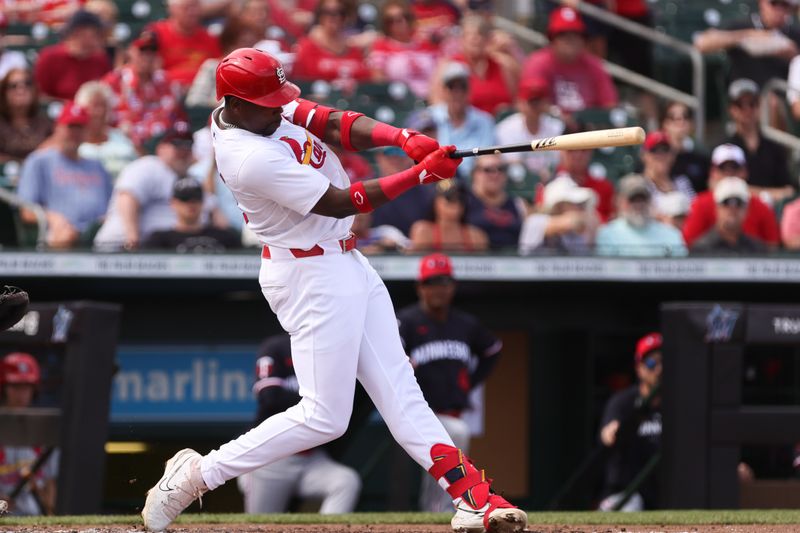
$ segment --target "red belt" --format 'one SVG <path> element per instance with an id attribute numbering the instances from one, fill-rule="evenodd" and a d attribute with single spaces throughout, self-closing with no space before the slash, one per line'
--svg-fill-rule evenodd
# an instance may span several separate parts
<path id="1" fill-rule="evenodd" d="M 289 249 L 289 252 L 296 258 L 302 258 L 323 255 L 325 252 L 323 248 L 318 244 L 307 250 L 296 248 Z M 337 241 L 342 253 L 348 252 L 356 248 L 356 238 L 353 234 L 348 237 Z M 261 257 L 265 259 L 270 259 L 272 255 L 268 246 L 263 246 Z"/>

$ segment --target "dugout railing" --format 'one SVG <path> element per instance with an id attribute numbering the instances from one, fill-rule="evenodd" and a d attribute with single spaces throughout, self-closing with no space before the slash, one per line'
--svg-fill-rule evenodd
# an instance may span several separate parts
<path id="1" fill-rule="evenodd" d="M 800 306 L 733 303 L 666 303 L 660 308 L 664 342 L 662 470 L 662 502 L 664 507 L 689 509 L 710 508 L 738 508 L 740 500 L 737 467 L 740 461 L 742 445 L 783 445 L 800 441 L 800 406 L 774 405 L 744 405 L 743 400 L 743 363 L 747 346 L 800 346 Z"/>

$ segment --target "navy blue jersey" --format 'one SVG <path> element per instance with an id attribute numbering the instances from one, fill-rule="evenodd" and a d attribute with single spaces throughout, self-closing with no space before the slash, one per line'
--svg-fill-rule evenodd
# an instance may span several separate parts
<path id="1" fill-rule="evenodd" d="M 485 380 L 492 368 L 502 347 L 502 342 L 478 322 L 474 316 L 452 308 L 445 322 L 438 322 L 427 315 L 418 303 L 398 311 L 400 334 L 425 398 L 435 412 L 460 411 L 468 407 L 468 397 L 470 390 Z"/>
<path id="2" fill-rule="evenodd" d="M 296 404 L 300 401 L 299 388 L 291 357 L 291 346 L 289 334 L 280 334 L 268 338 L 259 346 L 256 367 L 256 382 L 253 388 L 258 404 L 257 423 Z"/>

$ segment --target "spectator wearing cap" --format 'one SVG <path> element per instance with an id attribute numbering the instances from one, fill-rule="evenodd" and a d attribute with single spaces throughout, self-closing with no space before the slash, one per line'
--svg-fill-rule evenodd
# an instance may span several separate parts
<path id="1" fill-rule="evenodd" d="M 0 12 L 0 81 L 13 69 L 28 69 L 28 63 L 23 52 L 16 50 L 9 50 L 5 49 L 5 40 L 8 23 L 8 17 L 4 14 Z"/>
<path id="2" fill-rule="evenodd" d="M 452 302 L 456 292 L 456 284 L 451 260 L 447 255 L 436 253 L 424 257 L 420 260 L 416 288 L 419 301 L 398 311 L 399 332 L 424 397 L 458 448 L 467 455 L 471 437 L 470 427 L 464 419 L 465 410 L 479 407 L 481 385 L 488 378 L 501 355 L 502 341 L 479 322 L 477 318 L 452 306 Z M 431 513 L 452 510 L 452 498 L 429 476 L 423 476 L 420 498 L 420 508 Z"/>
<path id="3" fill-rule="evenodd" d="M 85 158 L 99 161 L 111 176 L 114 181 L 124 166 L 136 159 L 138 155 L 135 147 L 131 140 L 119 129 L 111 127 L 111 114 L 113 107 L 114 95 L 108 85 L 99 81 L 91 81 L 82 85 L 76 94 L 75 103 L 85 109 L 89 116 L 86 138 L 79 148 L 79 154 Z"/>
<path id="4" fill-rule="evenodd" d="M 618 99 L 616 90 L 610 77 L 604 69 L 599 59 L 589 53 L 586 49 L 585 37 L 586 27 L 580 16 L 574 9 L 567 7 L 559 7 L 551 13 L 548 26 L 549 45 L 533 53 L 526 59 L 522 71 L 522 79 L 541 77 L 548 83 L 550 99 L 566 114 L 589 108 L 609 108 L 617 105 Z"/>
<path id="5" fill-rule="evenodd" d="M 417 221 L 411 226 L 410 235 L 411 243 L 410 250 L 415 251 L 479 252 L 487 250 L 490 243 L 486 233 L 475 225 L 468 223 L 467 216 L 467 195 L 462 185 L 455 182 L 445 181 L 435 187 L 436 193 L 433 203 L 431 215 L 426 219 Z"/>
<path id="6" fill-rule="evenodd" d="M 178 83 L 169 81 L 166 72 L 160 68 L 158 51 L 161 45 L 156 34 L 149 30 L 144 30 L 128 47 L 129 62 L 106 75 L 102 80 L 110 86 L 115 96 L 114 113 L 117 125 L 132 141 L 141 154 L 145 152 L 145 143 L 156 135 L 160 135 L 176 122 L 186 118 L 180 104 L 181 88 Z"/>
<path id="7" fill-rule="evenodd" d="M 677 191 L 673 191 L 663 195 L 660 206 L 660 214 L 657 218 L 662 222 L 682 231 L 690 207 L 690 203 L 685 195 Z"/>
<path id="8" fill-rule="evenodd" d="M 694 117 L 692 109 L 682 102 L 671 101 L 664 108 L 660 120 L 661 130 L 665 135 L 675 156 L 670 173 L 674 180 L 682 176 L 688 178 L 695 192 L 700 192 L 706 190 L 710 164 L 709 156 L 701 150 L 693 137 L 694 133 Z"/>
<path id="9" fill-rule="evenodd" d="M 411 244 L 410 239 L 395 227 L 387 225 L 373 225 L 372 218 L 372 212 L 368 213 L 360 213 L 355 215 L 351 230 L 357 241 L 357 247 L 359 251 L 365 255 L 370 255 L 389 252 L 397 252 L 404 251 L 410 248 Z"/>
<path id="10" fill-rule="evenodd" d="M 800 197 L 785 205 L 782 214 L 780 224 L 781 239 L 784 246 L 787 250 L 795 251 L 800 250 Z"/>
<path id="11" fill-rule="evenodd" d="M 738 146 L 731 144 L 722 144 L 714 149 L 711 158 L 711 168 L 708 180 L 708 190 L 697 195 L 690 207 L 683 230 L 683 235 L 687 244 L 691 247 L 696 240 L 708 231 L 715 225 L 717 209 L 713 194 L 713 190 L 718 182 L 725 177 L 739 177 L 747 182 L 748 175 L 744 151 Z M 776 218 L 773 210 L 756 196 L 751 196 L 747 206 L 743 229 L 746 235 L 763 241 L 770 247 L 775 247 L 779 245 L 779 230 Z"/>
<path id="12" fill-rule="evenodd" d="M 98 232 L 94 240 L 95 247 L 101 250 L 135 249 L 155 231 L 173 229 L 176 224 L 176 215 L 170 204 L 173 194 L 173 189 L 176 181 L 187 176 L 187 172 L 193 161 L 192 148 L 192 136 L 187 123 L 178 123 L 175 128 L 169 130 L 157 141 L 155 155 L 144 156 L 131 163 L 123 169 L 114 187 L 114 192 L 105 222 Z"/>
<path id="13" fill-rule="evenodd" d="M 372 226 L 379 226 L 385 225 L 397 228 L 405 235 L 410 235 L 413 224 L 419 220 L 430 218 L 432 212 L 435 193 L 435 187 L 415 187 L 394 200 L 377 208 L 372 214 Z M 374 153 L 379 176 L 384 176 L 401 172 L 411 167 L 413 163 L 404 152 L 396 147 L 385 147 L 377 149 Z M 424 125 L 420 122 L 415 125 Z"/>
<path id="14" fill-rule="evenodd" d="M 501 46 L 491 40 L 493 27 L 489 19 L 476 15 L 468 15 L 461 20 L 461 51 L 443 61 L 437 73 L 441 77 L 442 70 L 450 62 L 454 61 L 464 63 L 469 70 L 470 104 L 481 110 L 493 115 L 508 108 L 513 104 L 520 77 L 520 68 L 518 59 L 509 45 Z M 440 102 L 443 89 L 438 82 L 435 93 L 431 95 L 431 101 Z M 512 41 L 499 41 L 499 43 L 509 43 Z"/>
<path id="15" fill-rule="evenodd" d="M 491 154 L 477 157 L 471 176 L 471 185 L 467 196 L 466 213 L 466 221 L 484 231 L 488 237 L 490 248 L 495 249 L 517 248 L 522 222 L 526 213 L 526 205 L 520 197 L 511 197 L 507 192 L 508 177 L 506 164 L 500 155 Z"/>
<path id="16" fill-rule="evenodd" d="M 61 42 L 44 48 L 39 55 L 35 67 L 35 79 L 42 94 L 55 99 L 64 100 L 71 100 L 81 85 L 88 81 L 99 79 L 111 69 L 111 63 L 104 49 L 104 26 L 96 14 L 81 10 L 76 12 L 62 30 L 63 37 Z"/>
<path id="17" fill-rule="evenodd" d="M 716 206 L 716 219 L 714 227 L 694 242 L 691 248 L 692 253 L 707 254 L 757 254 L 766 252 L 767 248 L 762 241 L 745 235 L 743 231 L 743 225 L 748 203 L 751 197 L 747 182 L 737 177 L 727 177 L 722 179 L 714 186 L 713 195 Z"/>
<path id="18" fill-rule="evenodd" d="M 169 80 L 178 83 L 183 90 L 187 90 L 201 65 L 206 59 L 220 57 L 222 53 L 217 38 L 211 35 L 202 24 L 200 0 L 166 0 L 168 18 L 151 23 L 147 28 L 156 35 L 158 42 L 158 55 Z"/>
<path id="19" fill-rule="evenodd" d="M 589 172 L 589 167 L 593 154 L 593 150 L 566 150 L 559 152 L 559 163 L 556 169 L 555 175 L 567 174 L 579 187 L 588 187 L 595 191 L 597 198 L 596 209 L 601 222 L 607 222 L 612 216 L 614 212 L 614 184 L 603 178 L 594 176 Z M 581 125 L 568 125 L 564 132 L 568 134 L 582 131 Z M 543 200 L 543 187 L 541 183 L 537 189 L 535 202 L 540 205 Z"/>
<path id="20" fill-rule="evenodd" d="M 176 251 L 180 253 L 217 253 L 242 247 L 241 239 L 237 233 L 229 229 L 222 229 L 203 223 L 203 206 L 204 194 L 201 184 L 193 178 L 181 178 L 174 183 L 170 205 L 175 214 L 175 224 L 171 229 L 153 231 L 144 243 L 144 248 Z"/>
<path id="21" fill-rule="evenodd" d="M 661 401 L 659 391 L 662 373 L 662 335 L 656 331 L 642 337 L 636 344 L 634 355 L 634 364 L 637 382 L 629 387 L 613 394 L 606 403 L 600 423 L 599 439 L 602 445 L 610 449 L 605 468 L 602 499 L 598 509 L 606 511 L 612 510 L 624 493 L 644 467 L 661 448 L 662 425 L 661 420 Z M 644 481 L 621 509 L 623 511 L 639 511 L 659 508 L 659 472 L 657 467 Z"/>
<path id="22" fill-rule="evenodd" d="M 685 176 L 672 177 L 670 173 L 675 157 L 667 137 L 661 130 L 648 133 L 642 146 L 642 157 L 643 167 L 642 174 L 648 181 L 648 186 L 650 190 L 654 211 L 654 216 L 659 217 L 664 213 L 663 203 L 665 195 L 674 192 L 682 193 L 690 202 L 695 196 L 695 192 L 689 179 Z"/>
<path id="23" fill-rule="evenodd" d="M 438 46 L 429 40 L 419 38 L 414 32 L 416 19 L 407 0 L 389 0 L 381 6 L 380 16 L 382 35 L 374 42 L 367 57 L 367 62 L 376 81 L 404 81 L 419 99 L 428 99 L 431 80 L 435 72 L 439 54 Z"/>
<path id="24" fill-rule="evenodd" d="M 461 15 L 458 9 L 449 0 L 410 0 L 410 6 L 416 20 L 415 36 L 420 39 L 428 41 L 438 45 L 456 30 Z"/>
<path id="25" fill-rule="evenodd" d="M 483 146 L 490 146 L 495 144 L 495 123 L 492 115 L 473 106 L 469 102 L 470 88 L 470 71 L 464 63 L 452 61 L 445 64 L 441 72 L 441 80 L 444 87 L 442 102 L 433 105 L 428 108 L 437 130 L 437 139 L 440 145 L 454 145 L 460 148 L 469 148 Z M 463 162 L 459 167 L 459 175 L 463 178 L 469 174 L 475 163 L 474 158 L 465 158 Z"/>
<path id="26" fill-rule="evenodd" d="M 730 64 L 729 80 L 735 80 L 743 78 L 751 79 L 761 87 L 772 78 L 786 79 L 789 62 L 800 50 L 800 33 L 791 23 L 793 13 L 797 5 L 797 0 L 758 0 L 758 10 L 741 19 L 724 22 L 719 29 L 713 28 L 700 33 L 694 38 L 694 46 L 702 53 L 726 52 Z"/>
<path id="27" fill-rule="evenodd" d="M 596 195 L 592 189 L 580 187 L 568 176 L 562 175 L 552 180 L 545 186 L 541 211 L 529 214 L 524 220 L 519 239 L 519 254 L 526 255 L 533 253 L 562 254 L 587 254 L 591 252 L 595 235 L 599 222 L 595 209 Z"/>
<path id="28" fill-rule="evenodd" d="M 727 142 L 741 147 L 745 152 L 748 175 L 747 180 L 753 194 L 770 204 L 779 202 L 793 195 L 796 189 L 789 176 L 787 150 L 782 146 L 762 136 L 759 124 L 759 87 L 754 81 L 747 79 L 738 79 L 731 83 L 729 90 L 729 113 L 735 125 L 735 133 Z"/>
<path id="29" fill-rule="evenodd" d="M 68 248 L 78 244 L 82 236 L 91 232 L 101 220 L 106 211 L 112 191 L 112 179 L 99 162 L 82 158 L 77 150 L 85 139 L 89 116 L 86 110 L 70 102 L 64 106 L 57 122 L 51 148 L 36 151 L 27 158 L 22 168 L 18 191 L 20 198 L 30 203 L 40 205 L 46 214 L 47 227 L 46 242 L 48 246 L 56 248 Z M 32 209 L 22 208 L 19 213 L 24 223 L 37 223 L 36 213 Z"/>
<path id="30" fill-rule="evenodd" d="M 238 48 L 247 48 L 254 47 L 263 36 L 260 32 L 258 27 L 249 21 L 241 17 L 231 15 L 227 19 L 219 36 L 219 41 L 223 56 L 205 59 L 193 79 L 187 93 L 185 101 L 185 106 L 215 107 L 220 103 L 216 97 L 216 69 L 222 58 Z"/>
<path id="31" fill-rule="evenodd" d="M 53 127 L 52 121 L 43 113 L 39 104 L 38 90 L 35 85 L 30 70 L 26 68 L 13 68 L 0 81 L 0 163 L 11 161 L 21 162 L 43 142 L 51 135 Z"/>
<path id="32" fill-rule="evenodd" d="M 345 30 L 345 24 L 355 16 L 355 2 L 351 0 L 321 0 L 316 9 L 316 23 L 305 36 L 298 41 L 292 75 L 293 80 L 323 80 L 333 82 L 347 90 L 353 89 L 356 81 L 371 80 L 372 74 L 366 64 L 362 50 L 349 44 Z"/>
<path id="33" fill-rule="evenodd" d="M 639 174 L 630 174 L 621 179 L 618 185 L 618 215 L 616 219 L 600 227 L 597 236 L 597 254 L 602 255 L 625 256 L 684 256 L 688 254 L 681 233 L 673 227 L 660 222 L 653 217 L 651 192 L 646 179 Z"/>
<path id="34" fill-rule="evenodd" d="M 551 105 L 549 89 L 546 81 L 541 78 L 527 78 L 522 80 L 517 91 L 516 104 L 517 113 L 512 114 L 499 122 L 496 127 L 495 133 L 498 144 L 503 145 L 526 143 L 533 139 L 545 138 L 560 135 L 564 132 L 564 125 L 561 120 L 549 114 L 549 110 Z M 524 163 L 527 169 L 540 177 L 544 181 L 548 181 L 558 162 L 559 157 L 558 152 L 529 152 L 504 154 L 505 161 L 509 163 L 517 162 Z"/>

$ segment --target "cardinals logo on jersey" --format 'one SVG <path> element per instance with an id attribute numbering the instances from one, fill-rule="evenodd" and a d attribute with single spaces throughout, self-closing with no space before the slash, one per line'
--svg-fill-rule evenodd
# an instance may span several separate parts
<path id="1" fill-rule="evenodd" d="M 299 164 L 306 164 L 311 166 L 316 169 L 320 168 L 324 165 L 327 153 L 322 144 L 313 139 L 306 133 L 306 140 L 301 147 L 298 141 L 287 136 L 280 137 L 280 140 L 286 142 L 292 150 Z"/>

